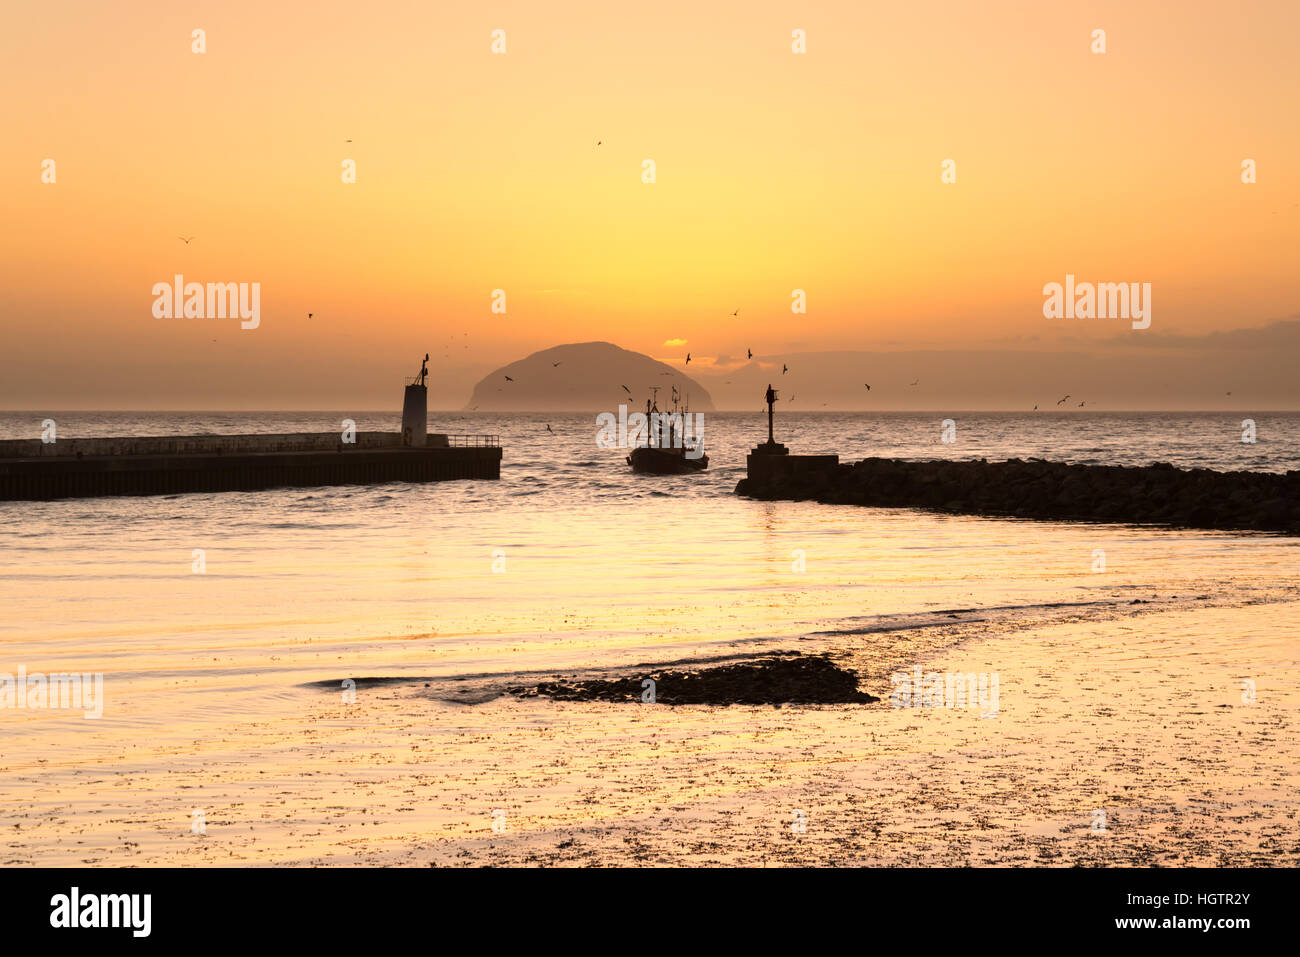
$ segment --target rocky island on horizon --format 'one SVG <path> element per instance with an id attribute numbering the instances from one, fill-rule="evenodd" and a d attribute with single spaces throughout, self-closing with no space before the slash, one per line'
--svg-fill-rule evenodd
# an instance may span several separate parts
<path id="1" fill-rule="evenodd" d="M 622 403 L 641 409 L 652 388 L 659 388 L 659 404 L 662 409 L 671 403 L 672 386 L 693 411 L 710 412 L 716 411 L 710 392 L 700 383 L 671 366 L 643 354 L 621 348 L 607 341 L 565 344 L 542 350 L 494 370 L 476 384 L 470 398 L 461 411 L 533 411 L 582 412 L 615 408 Z"/>

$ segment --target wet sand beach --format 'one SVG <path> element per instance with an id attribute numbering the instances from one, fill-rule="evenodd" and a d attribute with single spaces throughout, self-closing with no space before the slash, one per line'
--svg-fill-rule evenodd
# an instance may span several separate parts
<path id="1" fill-rule="evenodd" d="M 1150 597 L 1148 605 L 1053 610 L 1016 623 L 960 612 L 951 624 L 890 631 L 887 652 L 873 633 L 818 638 L 864 675 L 862 687 L 883 699 L 866 705 L 713 707 L 571 702 L 497 695 L 476 704 L 455 703 L 452 683 L 416 682 L 359 688 L 354 705 L 334 690 L 303 689 L 313 699 L 296 720 L 231 725 L 229 736 L 163 751 L 144 740 L 96 763 L 48 761 L 5 771 L 7 803 L 26 793 L 9 820 L 7 864 L 749 865 L 1294 865 L 1299 861 L 1296 720 L 1300 671 L 1292 637 L 1300 626 L 1300 600 L 1277 595 L 1251 602 Z M 891 707 L 889 673 L 917 659 L 927 671 L 997 672 L 1000 684 L 996 716 L 982 717 L 977 709 Z M 207 834 L 192 833 L 190 810 L 202 809 Z M 1245 680 L 1254 680 L 1255 701 L 1242 701 Z"/>

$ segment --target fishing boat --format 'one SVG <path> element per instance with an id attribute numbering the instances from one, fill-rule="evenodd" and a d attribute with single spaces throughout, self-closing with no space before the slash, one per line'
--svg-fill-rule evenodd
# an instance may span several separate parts
<path id="1" fill-rule="evenodd" d="M 646 402 L 646 444 L 633 448 L 626 459 L 634 472 L 646 474 L 687 474 L 706 470 L 709 458 L 703 451 L 701 435 L 690 436 L 687 425 L 689 412 L 685 405 L 679 410 L 674 386 L 673 412 L 660 412 L 657 407 L 657 388 L 652 389 L 652 396 Z"/>

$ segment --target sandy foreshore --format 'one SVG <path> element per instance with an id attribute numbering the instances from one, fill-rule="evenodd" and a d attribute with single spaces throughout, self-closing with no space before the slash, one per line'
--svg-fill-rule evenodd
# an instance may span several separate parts
<path id="1" fill-rule="evenodd" d="M 1030 615 L 964 609 L 890 621 L 865 615 L 858 626 L 806 637 L 797 651 L 829 653 L 881 701 L 855 704 L 727 707 L 519 699 L 483 680 L 364 683 L 349 704 L 341 691 L 302 687 L 302 707 L 275 721 L 252 721 L 164 753 L 144 740 L 97 763 L 48 761 L 2 768 L 6 865 L 752 865 L 1296 865 L 1300 860 L 1297 832 L 1300 595 L 1183 592 L 1045 607 Z M 996 714 L 969 707 L 892 707 L 890 676 L 918 666 L 929 672 L 998 675 Z"/>

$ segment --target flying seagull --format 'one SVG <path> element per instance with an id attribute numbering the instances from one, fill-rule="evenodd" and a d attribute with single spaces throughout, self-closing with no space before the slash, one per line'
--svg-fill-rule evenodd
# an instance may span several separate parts
<path id="1" fill-rule="evenodd" d="M 602 141 L 598 141 L 596 145 L 598 146 L 602 145 Z"/>
<path id="2" fill-rule="evenodd" d="M 1037 412 L 1038 408 L 1037 404 L 1035 404 L 1033 410 Z"/>
<path id="3" fill-rule="evenodd" d="M 505 375 L 504 377 L 506 381 L 514 381 L 511 376 Z"/>
<path id="4" fill-rule="evenodd" d="M 191 242 L 191 240 L 196 237 L 190 236 L 192 237 L 177 237 L 183 242 L 187 245 Z"/>
<path id="5" fill-rule="evenodd" d="M 620 386 L 630 395 L 631 393 L 630 389 L 625 385 Z"/>
<path id="6" fill-rule="evenodd" d="M 556 367 L 562 363 L 558 361 L 553 363 L 552 364 L 553 368 Z"/>
<path id="7" fill-rule="evenodd" d="M 783 362 L 783 370 L 782 374 L 785 375 L 788 370 L 788 366 L 786 366 Z"/>
<path id="8" fill-rule="evenodd" d="M 686 359 L 685 364 L 689 364 L 691 360 L 691 354 L 688 352 Z"/>
<path id="9" fill-rule="evenodd" d="M 307 318 L 311 319 L 313 317 L 313 313 L 308 312 Z"/>
<path id="10" fill-rule="evenodd" d="M 546 429 L 547 431 L 552 433 L 553 435 L 553 430 L 549 424 L 547 424 Z"/>
<path id="11" fill-rule="evenodd" d="M 1078 405 L 1078 407 L 1083 407 L 1085 404 L 1084 400 L 1083 402 L 1082 400 Z"/>
<path id="12" fill-rule="evenodd" d="M 915 386 L 919 384 L 919 378 L 910 383 L 909 385 L 911 386 Z"/>
<path id="13" fill-rule="evenodd" d="M 866 384 L 864 383 L 865 386 L 868 391 L 870 391 L 871 387 L 869 384 Z"/>
<path id="14" fill-rule="evenodd" d="M 752 359 L 752 350 L 751 350 L 747 348 L 747 359 Z"/>
<path id="15" fill-rule="evenodd" d="M 1061 405 L 1071 397 L 1068 394 L 1061 399 L 1057 401 L 1056 405 L 1059 406 Z"/>
<path id="16" fill-rule="evenodd" d="M 733 318 L 734 317 L 738 317 L 738 309 L 732 313 Z"/>

